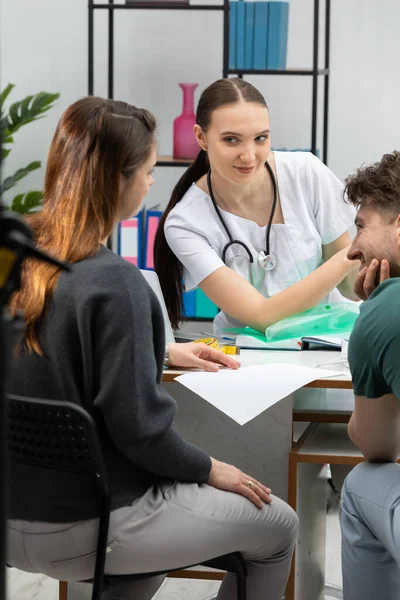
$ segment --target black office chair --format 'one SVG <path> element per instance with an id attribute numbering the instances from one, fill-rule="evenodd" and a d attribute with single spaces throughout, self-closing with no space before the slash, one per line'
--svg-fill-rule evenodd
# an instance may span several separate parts
<path id="1" fill-rule="evenodd" d="M 12 469 L 12 462 L 21 462 L 41 467 L 76 473 L 94 478 L 97 482 L 100 502 L 99 525 L 94 575 L 93 579 L 92 600 L 99 600 L 106 583 L 104 574 L 110 513 L 110 492 L 107 473 L 95 422 L 89 414 L 80 406 L 69 402 L 37 399 L 8 395 L 8 414 L 7 435 L 8 459 Z M 240 553 L 235 552 L 200 563 L 202 565 L 235 573 L 237 584 L 237 600 L 246 600 L 246 565 Z M 134 579 L 169 573 L 173 570 L 130 575 Z M 195 565 L 188 565 L 173 569 L 177 571 Z"/>

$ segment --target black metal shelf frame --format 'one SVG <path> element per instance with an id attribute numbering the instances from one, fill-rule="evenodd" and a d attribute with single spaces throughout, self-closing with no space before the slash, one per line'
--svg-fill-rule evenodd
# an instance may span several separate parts
<path id="1" fill-rule="evenodd" d="M 258 69 L 228 69 L 228 74 L 249 75 L 280 75 L 303 76 L 307 76 L 314 75 L 314 71 L 311 69 L 268 69 L 264 70 Z M 326 69 L 317 69 L 317 75 L 327 75 L 329 71 Z"/>
<path id="2" fill-rule="evenodd" d="M 132 4 L 115 4 L 113 0 L 109 0 L 109 4 L 98 4 L 92 0 L 88 0 L 88 94 L 93 96 L 94 88 L 94 11 L 98 9 L 108 11 L 108 98 L 114 98 L 114 10 L 174 10 L 217 11 L 222 10 L 224 15 L 223 24 L 223 78 L 234 74 L 240 77 L 247 75 L 269 75 L 308 76 L 312 78 L 311 134 L 311 151 L 316 155 L 317 147 L 318 101 L 318 84 L 320 76 L 324 77 L 323 106 L 322 161 L 326 164 L 328 152 L 329 84 L 330 54 L 330 24 L 331 0 L 325 0 L 325 38 L 324 67 L 319 69 L 319 38 L 320 0 L 313 0 L 314 7 L 313 16 L 313 64 L 312 69 L 260 70 L 234 70 L 228 68 L 229 56 L 229 0 L 224 0 L 223 4 L 205 5 L 188 5 L 177 2 L 167 2 L 146 3 L 138 1 Z M 159 166 L 186 166 L 187 163 L 161 161 Z"/>
<path id="3" fill-rule="evenodd" d="M 181 3 L 177 1 L 168 2 L 168 0 L 164 2 L 155 0 L 154 2 L 142 2 L 140 1 L 128 4 L 113 4 L 113 0 L 110 0 L 110 4 L 93 4 L 93 9 L 118 10 L 118 9 L 123 10 L 129 9 L 133 10 L 138 9 L 153 10 L 157 9 L 168 10 L 209 10 L 223 10 L 223 4 L 207 5 L 199 5 L 193 4 L 193 5 Z"/>

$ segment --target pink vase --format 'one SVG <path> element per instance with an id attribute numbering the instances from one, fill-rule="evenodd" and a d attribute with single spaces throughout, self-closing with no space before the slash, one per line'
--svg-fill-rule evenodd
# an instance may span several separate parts
<path id="1" fill-rule="evenodd" d="M 175 119 L 173 125 L 173 158 L 183 158 L 192 159 L 196 157 L 200 149 L 193 132 L 193 127 L 196 121 L 194 110 L 194 91 L 198 86 L 198 84 L 190 83 L 178 83 L 183 91 L 183 109 L 182 114 Z"/>

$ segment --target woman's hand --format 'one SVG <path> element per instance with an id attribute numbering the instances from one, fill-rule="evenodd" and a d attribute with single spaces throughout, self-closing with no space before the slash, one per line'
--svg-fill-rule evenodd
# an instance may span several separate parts
<path id="1" fill-rule="evenodd" d="M 236 493 L 244 496 L 254 503 L 257 507 L 261 509 L 265 503 L 270 503 L 272 500 L 271 495 L 271 490 L 253 478 L 233 466 L 216 460 L 211 458 L 212 465 L 209 477 L 208 484 L 219 489 Z"/>
<path id="2" fill-rule="evenodd" d="M 348 258 L 348 253 L 351 247 L 352 246 L 346 246 L 331 256 L 326 262 L 333 261 L 338 261 L 338 260 L 344 264 L 346 269 L 348 273 L 355 270 L 355 269 L 360 267 L 360 260 L 353 260 Z"/>
<path id="3" fill-rule="evenodd" d="M 210 347 L 203 343 L 193 343 L 173 343 L 169 344 L 169 355 L 168 366 L 196 368 L 206 371 L 215 372 L 219 370 L 219 366 L 225 366 L 232 369 L 239 369 L 240 363 L 228 355 L 219 350 Z"/>
<path id="4" fill-rule="evenodd" d="M 341 250 L 337 253 L 343 261 L 347 266 L 347 274 L 343 279 L 337 286 L 337 288 L 342 295 L 348 299 L 352 301 L 358 301 L 359 299 L 355 291 L 355 284 L 361 264 L 359 260 L 351 260 L 347 257 L 350 246 Z M 335 260 L 333 258 L 329 260 Z"/>
<path id="5" fill-rule="evenodd" d="M 373 259 L 369 265 L 362 268 L 359 272 L 354 283 L 354 293 L 362 300 L 367 300 L 373 291 L 377 288 L 379 284 L 390 278 L 390 268 L 388 260 L 381 260 Z"/>

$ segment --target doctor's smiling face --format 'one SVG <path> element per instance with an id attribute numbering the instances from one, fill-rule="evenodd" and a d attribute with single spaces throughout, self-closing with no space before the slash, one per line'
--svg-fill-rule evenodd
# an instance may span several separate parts
<path id="1" fill-rule="evenodd" d="M 232 104 L 225 105 L 213 110 L 208 128 L 205 132 L 197 123 L 194 130 L 200 146 L 207 151 L 212 171 L 216 171 L 223 178 L 229 182 L 235 184 L 248 183 L 265 170 L 264 165 L 271 151 L 270 140 L 270 124 L 268 108 L 258 103 L 240 100 Z"/>

